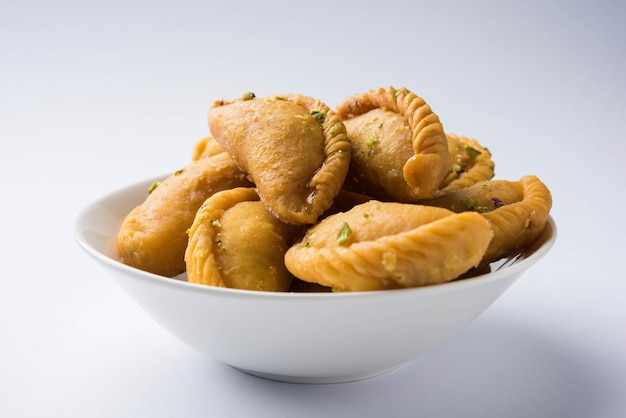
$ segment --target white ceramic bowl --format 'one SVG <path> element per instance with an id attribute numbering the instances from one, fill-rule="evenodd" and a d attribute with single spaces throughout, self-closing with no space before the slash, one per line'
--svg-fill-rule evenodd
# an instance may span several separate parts
<path id="1" fill-rule="evenodd" d="M 117 282 L 142 308 L 167 330 L 182 341 L 219 361 L 251 374 L 276 380 L 307 383 L 333 383 L 351 381 L 376 376 L 417 358 L 456 334 L 494 302 L 524 272 L 547 253 L 556 239 L 556 228 L 552 217 L 537 243 L 525 253 L 493 265 L 490 273 L 445 284 L 412 289 L 347 293 L 273 293 L 209 287 L 147 273 L 123 264 L 107 255 L 123 217 L 145 198 L 146 191 L 155 179 L 149 179 L 107 195 L 85 208 L 77 218 L 75 229 L 77 241 Z"/>

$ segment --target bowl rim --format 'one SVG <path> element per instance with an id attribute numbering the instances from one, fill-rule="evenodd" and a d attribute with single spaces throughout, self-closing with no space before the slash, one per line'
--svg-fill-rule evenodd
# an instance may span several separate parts
<path id="1" fill-rule="evenodd" d="M 217 287 L 188 282 L 183 280 L 163 276 L 141 270 L 125 264 L 96 249 L 83 235 L 87 231 L 86 226 L 96 210 L 108 205 L 122 194 L 133 188 L 142 186 L 163 178 L 169 174 L 147 178 L 117 189 L 104 195 L 81 209 L 75 219 L 74 226 L 74 236 L 80 247 L 92 257 L 103 264 L 132 276 L 136 279 L 151 282 L 158 285 L 171 287 L 176 289 L 197 292 L 204 292 L 225 296 L 275 300 L 341 300 L 345 298 L 376 297 L 383 295 L 407 295 L 415 293 L 424 294 L 446 291 L 453 291 L 497 281 L 525 270 L 545 256 L 555 243 L 557 236 L 557 227 L 553 217 L 549 216 L 544 229 L 541 234 L 529 248 L 510 259 L 511 264 L 503 266 L 497 270 L 458 280 L 432 285 L 410 288 L 366 291 L 352 292 L 273 292 Z M 516 257 L 525 255 L 522 259 L 515 261 Z"/>

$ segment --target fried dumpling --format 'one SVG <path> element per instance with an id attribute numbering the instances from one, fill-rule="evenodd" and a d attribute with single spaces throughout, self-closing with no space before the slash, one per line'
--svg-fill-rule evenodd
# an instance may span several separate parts
<path id="1" fill-rule="evenodd" d="M 477 140 L 466 137 L 448 133 L 447 137 L 450 156 L 450 164 L 448 173 L 442 182 L 440 188 L 433 196 L 439 196 L 457 190 L 468 187 L 479 182 L 490 180 L 494 175 L 494 169 L 495 165 L 490 152 L 487 148 L 482 146 Z"/>
<path id="2" fill-rule="evenodd" d="M 482 214 L 489 222 L 494 233 L 494 238 L 484 257 L 486 261 L 495 260 L 504 256 L 514 254 L 534 242 L 543 231 L 548 220 L 552 204 L 552 196 L 550 190 L 537 176 L 531 175 L 520 178 L 519 183 L 523 192 L 523 198 L 517 202 L 506 205 L 500 205 L 492 211 Z"/>
<path id="3" fill-rule="evenodd" d="M 485 254 L 483 262 L 490 262 L 505 256 L 515 254 L 536 240 L 544 229 L 549 216 L 552 204 L 552 198 L 550 190 L 536 175 L 523 176 L 519 181 L 497 180 L 476 183 L 475 185 L 455 191 L 427 201 L 426 204 L 447 208 L 456 212 L 473 211 L 482 214 L 489 222 L 494 233 L 493 238 Z"/>
<path id="4" fill-rule="evenodd" d="M 293 278 L 284 265 L 283 257 L 295 234 L 300 231 L 301 227 L 284 223 L 268 212 L 265 206 L 261 203 L 255 190 L 251 188 L 237 188 L 217 193 L 205 201 L 198 211 L 189 232 L 189 243 L 185 255 L 188 281 L 212 286 L 264 291 L 288 291 Z"/>
<path id="5" fill-rule="evenodd" d="M 300 279 L 332 288 L 336 291 L 356 291 L 414 287 L 450 281 L 479 264 L 488 246 L 492 233 L 488 222 L 478 213 L 469 212 L 458 214 L 443 208 L 393 202 L 382 202 L 372 200 L 354 207 L 348 211 L 331 215 L 308 229 L 301 241 L 293 245 L 285 254 L 285 263 L 290 272 Z"/>
<path id="6" fill-rule="evenodd" d="M 221 143 L 243 171 L 248 174 L 255 185 L 261 200 L 272 214 L 286 222 L 294 224 L 313 224 L 324 211 L 329 208 L 344 182 L 349 166 L 351 147 L 346 135 L 345 128 L 339 116 L 321 101 L 298 94 L 259 98 L 249 94 L 229 102 L 217 101 L 209 111 L 209 128 L 214 138 Z"/>
<path id="7" fill-rule="evenodd" d="M 134 208 L 124 219 L 117 236 L 117 247 L 121 262 L 148 272 L 170 277 L 180 274 L 185 270 L 184 254 L 188 238 L 186 231 L 192 224 L 196 211 L 207 198 L 217 191 L 243 186 L 252 185 L 227 153 L 222 153 L 211 157 L 203 158 L 189 163 L 183 168 L 165 179 L 150 192 L 144 202 Z"/>
<path id="8" fill-rule="evenodd" d="M 448 171 L 450 158 L 447 139 L 439 118 L 425 101 L 405 88 L 397 89 L 391 87 L 386 89 L 381 88 L 346 98 L 337 108 L 338 114 L 342 117 L 353 148 L 353 156 L 347 185 L 354 191 L 372 196 L 379 199 L 413 202 L 419 199 L 431 197 L 439 188 Z"/>

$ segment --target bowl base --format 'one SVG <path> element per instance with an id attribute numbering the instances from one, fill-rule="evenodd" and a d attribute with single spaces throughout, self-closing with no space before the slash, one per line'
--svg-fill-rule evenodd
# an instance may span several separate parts
<path id="1" fill-rule="evenodd" d="M 288 383 L 307 384 L 332 384 L 353 382 L 373 378 L 385 374 L 394 370 L 401 366 L 396 366 L 386 369 L 365 373 L 351 375 L 331 376 L 295 376 L 274 374 L 254 371 L 232 366 L 234 369 L 253 376 L 265 379 L 270 380 Z"/>

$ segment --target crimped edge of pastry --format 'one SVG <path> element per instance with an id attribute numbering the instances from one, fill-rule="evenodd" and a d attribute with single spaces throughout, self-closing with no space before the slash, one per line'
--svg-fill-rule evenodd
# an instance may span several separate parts
<path id="1" fill-rule="evenodd" d="M 220 243 L 217 239 L 217 225 L 224 212 L 239 202 L 246 201 L 258 201 L 259 197 L 253 188 L 238 187 L 215 194 L 206 200 L 198 210 L 191 226 L 188 231 L 189 240 L 185 253 L 185 259 L 188 282 L 218 287 L 227 287 L 220 273 L 220 269 L 215 256 L 215 251 L 220 251 Z"/>
<path id="2" fill-rule="evenodd" d="M 465 188 L 482 181 L 490 180 L 494 175 L 495 164 L 492 159 L 490 151 L 476 140 L 463 136 L 447 133 L 446 136 L 449 144 L 450 158 L 450 168 L 448 174 L 441 183 L 440 189 L 433 193 L 435 197 L 457 190 Z"/>
<path id="3" fill-rule="evenodd" d="M 337 113 L 345 120 L 366 113 L 373 109 L 378 108 L 390 110 L 405 116 L 412 132 L 412 146 L 415 154 L 405 162 L 402 168 L 405 181 L 412 187 L 411 192 L 412 198 L 417 199 L 430 197 L 437 191 L 448 172 L 450 158 L 447 139 L 441 122 L 438 116 L 424 100 L 406 88 L 398 89 L 391 87 L 374 89 L 345 99 L 337 108 Z"/>
<path id="4" fill-rule="evenodd" d="M 412 205 L 415 210 L 415 221 L 418 225 L 399 232 L 361 241 L 347 240 L 343 243 L 339 242 L 342 231 L 338 231 L 338 237 L 331 236 L 319 238 L 312 245 L 310 235 L 320 233 L 313 227 L 308 230 L 301 242 L 291 247 L 285 255 L 285 263 L 289 271 L 300 279 L 330 287 L 337 291 L 362 291 L 412 287 L 443 283 L 454 279 L 480 263 L 491 239 L 492 233 L 488 222 L 478 213 L 469 212 L 457 214 L 446 209 L 417 205 Z M 393 210 L 393 205 L 411 205 L 399 203 L 371 201 L 354 207 L 349 211 L 336 214 L 332 220 L 325 219 L 319 222 L 331 222 L 344 225 L 351 220 L 368 216 L 371 205 L 382 205 Z M 390 223 L 394 220 L 391 212 L 373 215 L 388 217 Z"/>

